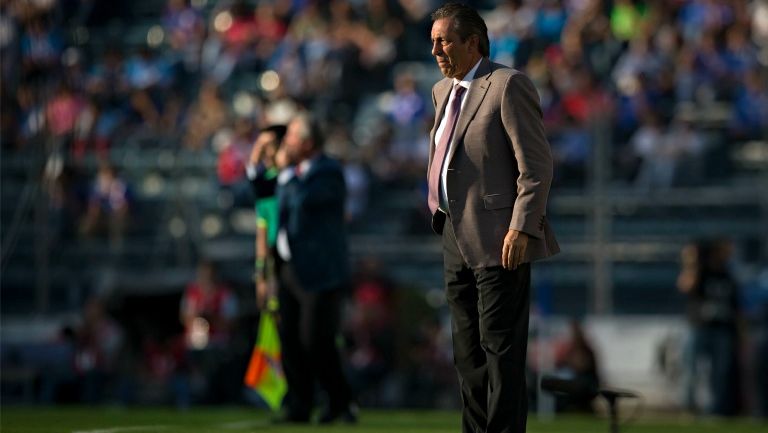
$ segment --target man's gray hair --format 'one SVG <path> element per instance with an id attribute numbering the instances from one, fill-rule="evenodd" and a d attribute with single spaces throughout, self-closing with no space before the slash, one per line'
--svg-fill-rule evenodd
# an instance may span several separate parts
<path id="1" fill-rule="evenodd" d="M 489 41 L 487 27 L 484 21 L 477 11 L 470 7 L 461 3 L 453 2 L 449 2 L 432 13 L 431 18 L 433 22 L 442 19 L 452 19 L 453 29 L 459 36 L 464 43 L 471 35 L 477 35 L 479 39 L 478 47 L 480 54 L 484 57 L 489 57 L 490 53 L 490 43 Z"/>

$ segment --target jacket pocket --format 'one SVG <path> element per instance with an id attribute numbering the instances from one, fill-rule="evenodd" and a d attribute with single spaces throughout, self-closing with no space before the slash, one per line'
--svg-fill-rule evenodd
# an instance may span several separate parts
<path id="1" fill-rule="evenodd" d="M 516 196 L 516 194 L 512 193 L 507 193 L 503 194 L 491 194 L 483 196 L 483 200 L 485 209 L 488 210 L 501 209 L 506 208 L 513 207 Z"/>

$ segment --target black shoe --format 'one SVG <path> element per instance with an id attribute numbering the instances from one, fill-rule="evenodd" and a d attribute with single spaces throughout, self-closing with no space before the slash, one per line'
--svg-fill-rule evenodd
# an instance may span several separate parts
<path id="1" fill-rule="evenodd" d="M 318 424 L 330 424 L 336 422 L 337 420 L 347 424 L 356 424 L 358 420 L 358 416 L 359 408 L 354 404 L 350 404 L 346 406 L 335 410 L 328 409 L 322 414 L 318 420 Z"/>

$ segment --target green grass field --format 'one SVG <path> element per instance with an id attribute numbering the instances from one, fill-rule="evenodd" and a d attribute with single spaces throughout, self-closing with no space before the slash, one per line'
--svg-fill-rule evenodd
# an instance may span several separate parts
<path id="1" fill-rule="evenodd" d="M 0 411 L 0 432 L 5 433 L 224 433 L 253 432 L 299 433 L 308 432 L 333 433 L 339 432 L 382 433 L 425 433 L 460 432 L 458 412 L 363 410 L 359 424 L 353 426 L 337 425 L 328 427 L 310 426 L 301 427 L 284 425 L 278 426 L 270 424 L 268 414 L 263 411 L 241 408 L 196 408 L 182 412 L 169 409 L 121 409 L 97 407 L 58 408 L 2 407 Z M 621 426 L 621 433 L 755 433 L 768 431 L 768 425 L 746 420 L 720 421 L 691 421 L 657 420 L 641 418 L 632 424 Z M 528 433 L 608 433 L 608 420 L 598 418 L 566 416 L 557 418 L 550 422 L 539 422 L 532 416 L 529 422 Z"/>

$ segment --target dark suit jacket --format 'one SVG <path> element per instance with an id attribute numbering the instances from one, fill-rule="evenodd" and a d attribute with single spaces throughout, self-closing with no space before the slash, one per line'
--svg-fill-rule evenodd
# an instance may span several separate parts
<path id="1" fill-rule="evenodd" d="M 277 187 L 277 193 L 279 205 L 280 226 L 286 230 L 291 253 L 291 263 L 299 281 L 306 291 L 319 291 L 346 288 L 349 281 L 348 249 L 344 213 L 346 188 L 341 165 L 336 161 L 324 155 L 320 155 L 313 162 L 308 172 L 300 177 L 294 177 L 285 184 Z"/>
<path id="2" fill-rule="evenodd" d="M 479 268 L 501 265 L 501 255 L 504 238 L 509 228 L 524 232 L 530 236 L 525 261 L 530 262 L 556 254 L 560 250 L 546 218 L 546 208 L 553 170 L 551 151 L 545 136 L 538 94 L 529 78 L 520 72 L 483 58 L 476 72 L 457 122 L 453 139 L 456 151 L 448 163 L 447 185 L 448 209 L 462 256 L 470 267 Z M 453 83 L 452 79 L 445 78 L 433 86 L 432 95 L 436 113 L 435 123 L 430 134 L 430 165 L 434 154 L 436 132 L 443 116 Z M 433 229 L 440 234 L 445 220 L 441 212 L 433 216 Z"/>

